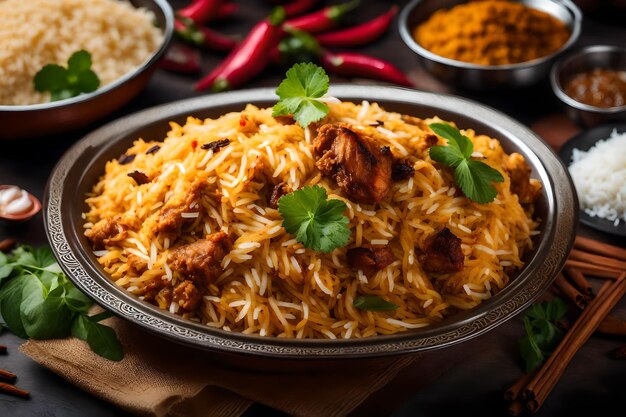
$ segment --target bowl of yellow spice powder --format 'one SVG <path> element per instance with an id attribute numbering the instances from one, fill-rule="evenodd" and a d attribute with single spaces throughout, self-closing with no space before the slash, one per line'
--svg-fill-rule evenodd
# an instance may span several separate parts
<path id="1" fill-rule="evenodd" d="M 546 78 L 556 58 L 575 43 L 580 33 L 582 15 L 577 6 L 569 0 L 524 0 L 520 1 L 498 0 L 463 1 L 459 0 L 414 0 L 404 8 L 400 16 L 399 28 L 403 40 L 419 57 L 425 68 L 438 78 L 462 87 L 472 89 L 495 89 L 505 87 L 526 87 Z"/>

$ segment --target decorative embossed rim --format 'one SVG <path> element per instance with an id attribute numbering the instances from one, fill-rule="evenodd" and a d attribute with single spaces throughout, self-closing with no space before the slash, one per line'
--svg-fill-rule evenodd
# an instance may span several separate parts
<path id="1" fill-rule="evenodd" d="M 451 316 L 441 323 L 423 329 L 393 335 L 347 340 L 297 340 L 232 333 L 185 320 L 138 299 L 112 283 L 101 268 L 81 235 L 82 223 L 79 214 L 83 206 L 82 197 L 75 195 L 87 170 L 98 166 L 102 171 L 106 158 L 105 151 L 116 145 L 123 145 L 144 129 L 187 115 L 244 108 L 247 103 L 270 105 L 276 98 L 273 89 L 265 88 L 240 91 L 184 100 L 144 110 L 110 123 L 87 135 L 66 152 L 54 169 L 48 181 L 44 204 L 44 217 L 47 236 L 62 268 L 76 285 L 104 308 L 151 331 L 182 343 L 209 350 L 281 358 L 319 359 L 373 357 L 422 351 L 449 346 L 483 334 L 513 317 L 541 294 L 550 284 L 562 267 L 572 245 L 578 218 L 572 183 L 567 171 L 552 150 L 526 127 L 496 110 L 463 98 L 389 87 L 339 85 L 331 88 L 330 94 L 343 99 L 357 101 L 365 98 L 391 109 L 398 107 L 408 108 L 419 116 L 440 115 L 449 117 L 464 127 L 480 126 L 488 134 L 498 137 L 505 147 L 523 153 L 533 168 L 533 174 L 544 183 L 541 237 L 523 269 L 501 292 L 474 309 Z"/>

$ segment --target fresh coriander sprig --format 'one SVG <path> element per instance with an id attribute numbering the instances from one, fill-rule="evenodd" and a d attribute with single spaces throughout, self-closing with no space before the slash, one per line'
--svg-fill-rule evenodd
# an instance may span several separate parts
<path id="1" fill-rule="evenodd" d="M 96 74 L 91 69 L 92 64 L 91 55 L 86 50 L 80 50 L 72 54 L 69 59 L 67 68 L 54 64 L 47 64 L 34 76 L 34 85 L 36 90 L 42 92 L 47 91 L 51 93 L 51 101 L 61 100 L 73 97 L 83 93 L 87 93 L 95 91 L 100 86 L 100 80 Z"/>
<path id="2" fill-rule="evenodd" d="M 525 365 L 526 372 L 530 372 L 543 363 L 546 358 L 550 355 L 563 336 L 563 332 L 556 326 L 556 322 L 564 317 L 567 311 L 567 306 L 561 298 L 556 298 L 545 302 L 534 304 L 526 310 L 523 320 L 526 334 L 520 341 L 519 347 L 521 355 Z"/>
<path id="3" fill-rule="evenodd" d="M 286 73 L 286 77 L 277 88 L 276 93 L 280 99 L 277 104 L 273 107 L 273 116 L 293 115 L 294 119 L 303 127 L 320 120 L 328 114 L 329 108 L 327 104 L 319 100 L 327 93 L 329 85 L 329 78 L 323 68 L 311 63 L 300 63 L 292 66 Z"/>
<path id="4" fill-rule="evenodd" d="M 307 248 L 328 253 L 335 249 L 346 245 L 351 233 L 348 227 L 349 219 L 344 213 L 347 207 L 343 201 L 336 199 L 327 199 L 326 189 L 318 185 L 311 187 L 306 187 L 281 197 L 278 203 L 278 210 L 283 218 L 283 226 L 287 232 L 291 234 L 302 244 Z"/>
<path id="5" fill-rule="evenodd" d="M 77 289 L 62 272 L 49 247 L 34 249 L 28 246 L 20 246 L 8 255 L 0 252 L 0 314 L 6 326 L 16 335 L 22 338 L 43 339 L 65 338 L 71 334 L 86 341 L 94 352 L 110 360 L 118 361 L 123 358 L 123 352 L 114 330 L 98 322 L 110 316 L 109 312 L 88 317 L 87 313 L 93 302 Z"/>
<path id="6" fill-rule="evenodd" d="M 434 123 L 429 126 L 435 133 L 448 141 L 448 146 L 432 146 L 429 152 L 432 159 L 454 169 L 455 178 L 456 182 L 467 197 L 479 203 L 487 203 L 493 201 L 498 192 L 491 182 L 503 182 L 504 178 L 499 171 L 480 161 L 472 160 L 473 144 L 470 139 L 460 133 L 458 129 L 446 123 Z"/>

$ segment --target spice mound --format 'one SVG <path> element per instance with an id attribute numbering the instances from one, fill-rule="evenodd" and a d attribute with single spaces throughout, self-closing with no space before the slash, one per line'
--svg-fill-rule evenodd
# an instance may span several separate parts
<path id="1" fill-rule="evenodd" d="M 597 68 L 590 71 L 578 74 L 571 79 L 566 85 L 565 90 L 567 94 L 575 100 L 582 103 L 602 108 L 606 108 L 622 106 L 626 105 L 626 71 L 617 71 Z"/>
<path id="2" fill-rule="evenodd" d="M 570 37 L 570 32 L 563 22 L 544 12 L 514 2 L 499 0 L 488 0 L 484 1 L 475 1 L 459 5 L 447 10 L 438 10 L 428 20 L 416 27 L 413 38 L 423 47 L 436 54 L 446 58 L 482 65 L 504 65 L 525 62 L 549 55 L 562 47 Z"/>

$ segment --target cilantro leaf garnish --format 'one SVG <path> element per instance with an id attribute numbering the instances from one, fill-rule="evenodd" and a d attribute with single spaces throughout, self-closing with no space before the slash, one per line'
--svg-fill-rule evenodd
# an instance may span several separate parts
<path id="1" fill-rule="evenodd" d="M 385 300 L 379 296 L 371 295 L 364 295 L 356 298 L 353 303 L 353 306 L 362 310 L 369 311 L 381 311 L 394 310 L 398 308 L 398 305 Z"/>
<path id="2" fill-rule="evenodd" d="M 335 249 L 346 245 L 351 233 L 348 227 L 349 219 L 344 213 L 347 207 L 343 201 L 336 199 L 327 199 L 326 189 L 318 185 L 311 187 L 305 187 L 282 197 L 278 203 L 278 210 L 283 218 L 283 226 L 287 232 L 293 235 L 299 243 L 303 244 L 307 248 L 328 253 Z"/>
<path id="3" fill-rule="evenodd" d="M 524 361 L 526 372 L 530 372 L 543 363 L 546 358 L 550 355 L 562 337 L 564 333 L 556 326 L 556 322 L 564 317 L 567 311 L 567 307 L 564 301 L 558 297 L 552 300 L 540 303 L 534 304 L 525 312 L 523 320 L 526 334 L 520 341 L 520 352 Z"/>
<path id="4" fill-rule="evenodd" d="M 329 108 L 327 104 L 319 100 L 328 91 L 329 83 L 329 78 L 323 68 L 311 63 L 300 63 L 292 66 L 286 73 L 286 77 L 277 88 L 276 93 L 280 99 L 278 103 L 273 107 L 273 116 L 289 115 L 293 115 L 294 119 L 303 127 L 307 126 L 311 123 L 320 120 L 329 113 Z"/>
<path id="5" fill-rule="evenodd" d="M 100 86 L 100 80 L 96 74 L 91 69 L 92 62 L 90 53 L 84 50 L 79 50 L 73 54 L 68 60 L 68 64 L 67 68 L 54 64 L 47 64 L 35 75 L 34 80 L 35 89 L 40 92 L 47 91 L 51 93 L 51 101 L 62 100 L 76 96 L 82 93 L 87 93 L 95 91 Z"/>
<path id="6" fill-rule="evenodd" d="M 0 313 L 6 327 L 20 338 L 44 339 L 63 338 L 72 334 L 86 341 L 94 352 L 110 360 L 118 361 L 123 358 L 123 351 L 113 329 L 99 323 L 103 319 L 109 317 L 109 312 L 88 317 L 87 312 L 94 303 L 77 289 L 61 270 L 50 248 L 46 246 L 36 249 L 24 245 L 18 247 L 9 254 L 0 253 Z"/>
<path id="7" fill-rule="evenodd" d="M 499 171 L 480 161 L 470 159 L 473 152 L 473 144 L 469 138 L 461 134 L 459 130 L 446 123 L 434 123 L 429 126 L 435 133 L 448 141 L 448 146 L 432 146 L 429 152 L 432 159 L 444 165 L 454 169 L 455 178 L 456 182 L 467 197 L 479 203 L 487 203 L 493 201 L 498 192 L 491 182 L 503 182 L 504 178 Z"/>

